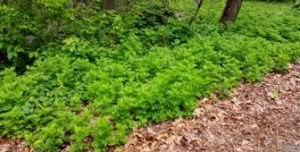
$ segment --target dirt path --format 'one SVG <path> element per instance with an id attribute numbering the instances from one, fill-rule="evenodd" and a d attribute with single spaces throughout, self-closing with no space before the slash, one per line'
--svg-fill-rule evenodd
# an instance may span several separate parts
<path id="1" fill-rule="evenodd" d="M 285 74 L 269 74 L 262 83 L 251 85 L 242 85 L 233 91 L 231 98 L 221 101 L 215 98 L 204 99 L 204 103 L 201 108 L 194 111 L 194 118 L 189 120 L 181 119 L 150 126 L 146 128 L 137 129 L 131 134 L 128 142 L 124 147 L 124 151 L 129 152 L 135 152 L 148 151 L 154 152 L 158 151 L 165 152 L 205 151 L 255 151 L 257 152 L 264 151 L 277 152 L 275 151 L 296 152 L 300 152 L 300 63 L 289 67 L 289 72 Z"/>

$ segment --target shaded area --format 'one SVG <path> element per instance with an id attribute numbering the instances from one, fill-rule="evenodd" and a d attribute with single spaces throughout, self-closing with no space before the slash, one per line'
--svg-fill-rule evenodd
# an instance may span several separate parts
<path id="1" fill-rule="evenodd" d="M 222 101 L 212 97 L 205 99 L 201 107 L 195 110 L 193 119 L 189 120 L 179 119 L 135 130 L 131 135 L 128 142 L 124 147 L 124 151 L 130 152 L 145 151 L 296 151 L 300 149 L 300 64 L 290 66 L 287 74 L 270 74 L 262 83 L 253 85 L 249 84 L 245 84 L 234 90 L 230 98 Z"/>

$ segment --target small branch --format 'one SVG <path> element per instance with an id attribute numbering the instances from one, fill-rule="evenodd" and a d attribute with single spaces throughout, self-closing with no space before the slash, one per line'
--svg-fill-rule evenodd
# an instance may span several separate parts
<path id="1" fill-rule="evenodd" d="M 195 0 L 197 4 L 197 8 L 195 13 L 191 19 L 190 18 L 189 24 L 191 25 L 195 20 L 199 13 L 201 7 L 203 3 L 203 0 Z"/>

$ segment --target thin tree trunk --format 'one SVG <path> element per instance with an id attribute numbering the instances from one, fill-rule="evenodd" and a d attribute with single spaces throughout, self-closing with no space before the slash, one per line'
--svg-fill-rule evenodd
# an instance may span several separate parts
<path id="1" fill-rule="evenodd" d="M 110 10 L 114 10 L 117 9 L 117 0 L 104 0 L 104 9 Z"/>
<path id="2" fill-rule="evenodd" d="M 224 9 L 223 13 L 220 19 L 220 22 L 223 23 L 230 22 L 234 22 L 236 19 L 239 13 L 243 0 L 227 0 L 226 5 Z"/>
<path id="3" fill-rule="evenodd" d="M 194 21 L 198 15 L 201 7 L 203 3 L 203 0 L 196 0 L 197 4 L 197 8 L 195 13 L 191 19 L 190 18 L 189 24 L 191 25 Z"/>

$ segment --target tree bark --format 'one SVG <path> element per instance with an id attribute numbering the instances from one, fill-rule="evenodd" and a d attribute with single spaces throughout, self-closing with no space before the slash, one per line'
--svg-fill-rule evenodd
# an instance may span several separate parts
<path id="1" fill-rule="evenodd" d="M 104 0 L 104 9 L 111 10 L 116 10 L 117 8 L 117 0 Z"/>
<path id="2" fill-rule="evenodd" d="M 226 5 L 223 11 L 223 13 L 220 19 L 220 22 L 223 23 L 230 22 L 234 22 L 236 19 L 239 13 L 243 0 L 227 0 Z"/>

